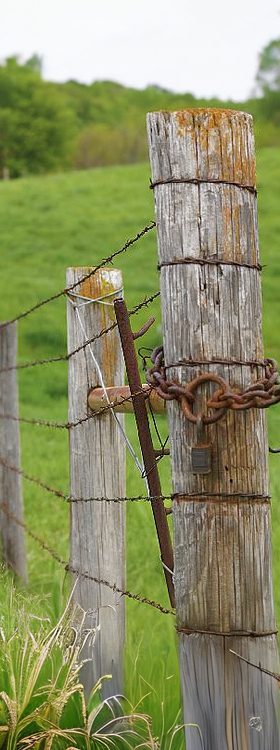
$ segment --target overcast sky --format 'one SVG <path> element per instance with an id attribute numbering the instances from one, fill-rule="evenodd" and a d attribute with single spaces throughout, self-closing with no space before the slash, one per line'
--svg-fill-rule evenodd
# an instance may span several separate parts
<path id="1" fill-rule="evenodd" d="M 87 83 L 96 80 L 112 79 L 141 89 L 149 84 L 157 84 L 175 91 L 190 92 L 198 96 L 244 99 L 253 91 L 259 51 L 272 39 L 280 36 L 280 0 L 160 0 L 0 0 L 0 59 L 16 53 L 26 58 L 36 52 L 44 57 L 44 78 L 61 82 L 71 78 Z"/>

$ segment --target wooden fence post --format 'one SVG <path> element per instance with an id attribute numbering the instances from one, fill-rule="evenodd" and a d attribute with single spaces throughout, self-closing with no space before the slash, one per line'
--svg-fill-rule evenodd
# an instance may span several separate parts
<path id="1" fill-rule="evenodd" d="M 6 463 L 20 468 L 20 440 L 19 425 L 16 420 L 19 416 L 18 399 L 17 374 L 16 370 L 11 370 L 0 374 L 0 413 L 8 415 L 16 419 L 0 419 L 0 459 Z M 0 534 L 3 560 L 23 581 L 27 582 L 27 571 L 24 533 L 23 529 L 4 513 L 0 511 Z M 22 521 L 23 517 L 22 485 L 20 475 L 8 469 L 0 461 L 0 500 L 7 505 L 7 511 Z M 17 324 L 14 323 L 0 328 L 0 369 L 15 366 L 17 361 Z"/>
<path id="2" fill-rule="evenodd" d="M 212 471 L 205 475 L 192 474 L 191 447 L 199 442 L 195 425 L 187 420 L 176 402 L 168 402 L 172 463 L 174 502 L 175 589 L 181 677 L 188 750 L 274 750 L 279 747 L 277 682 L 230 654 L 230 649 L 275 672 L 278 660 L 272 588 L 271 563 L 270 512 L 268 497 L 267 437 L 265 412 L 256 409 L 240 412 L 229 411 L 221 421 L 206 428 L 206 441 L 212 443 Z M 165 365 L 186 361 L 185 365 L 167 368 L 168 377 L 185 384 L 201 373 L 217 373 L 233 386 L 244 386 L 264 375 L 264 368 L 249 363 L 263 359 L 256 199 L 254 145 L 251 116 L 240 112 L 208 109 L 148 114 L 148 132 L 157 222 L 164 342 Z M 194 410 L 202 413 L 213 384 L 200 386 Z"/>
<path id="3" fill-rule="evenodd" d="M 125 446 L 117 424 L 109 411 L 70 429 L 70 477 L 71 495 L 76 498 L 107 497 L 125 497 Z M 76 569 L 112 583 L 123 589 L 125 585 L 125 503 L 89 502 L 71 504 L 70 564 Z M 82 658 L 91 660 L 81 669 L 81 679 L 88 694 L 98 678 L 106 674 L 112 674 L 112 679 L 103 683 L 103 697 L 123 693 L 123 656 L 125 625 L 125 609 L 124 598 L 105 587 L 89 580 L 78 578 L 74 595 L 75 599 L 87 612 L 86 627 L 100 626 L 93 649 L 89 640 Z M 113 323 L 115 318 L 113 302 L 122 286 L 122 276 L 120 270 L 103 268 L 73 290 L 76 295 L 70 296 L 67 304 L 68 330 L 68 351 L 75 349 Z M 106 385 L 124 385 L 124 367 L 118 332 L 116 328 L 78 353 L 69 360 L 69 422 L 75 421 L 92 413 L 87 404 L 89 389 L 101 384 L 99 366 Z M 67 273 L 67 287 L 77 282 L 92 269 L 85 268 L 68 268 Z M 90 299 L 101 298 L 100 302 L 84 304 L 83 297 Z M 125 417 L 118 415 L 122 425 Z"/>

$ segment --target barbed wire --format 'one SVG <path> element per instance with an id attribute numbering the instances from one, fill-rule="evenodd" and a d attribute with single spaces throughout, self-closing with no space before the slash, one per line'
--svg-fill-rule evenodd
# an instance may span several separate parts
<path id="1" fill-rule="evenodd" d="M 108 497 L 104 496 L 84 498 L 76 498 L 58 489 L 52 487 L 45 483 L 40 479 L 29 474 L 19 467 L 15 466 L 11 464 L 1 457 L 0 458 L 0 465 L 9 470 L 21 476 L 26 480 L 38 486 L 42 489 L 62 500 L 70 504 L 74 504 L 96 502 L 121 503 L 126 502 L 150 502 L 153 500 L 170 500 L 172 499 L 171 495 L 161 495 L 157 496 L 141 495 L 129 497 L 130 496 L 118 497 Z"/>
<path id="2" fill-rule="evenodd" d="M 19 417 L 8 414 L 0 414 L 0 419 L 22 423 L 30 424 L 36 426 L 57 429 L 72 429 L 101 415 L 105 412 L 112 411 L 115 405 L 113 404 L 106 404 L 99 409 L 75 421 L 59 422 L 37 418 L 31 418 Z M 126 397 L 119 397 L 117 405 L 118 407 L 125 403 L 132 401 L 136 397 L 144 392 L 142 389 L 137 392 Z M 144 393 L 147 398 L 148 396 L 147 389 Z"/>
<path id="3" fill-rule="evenodd" d="M 63 567 L 65 571 L 71 573 L 79 578 L 86 579 L 108 588 L 114 592 L 140 603 L 146 604 L 154 608 L 164 614 L 170 614 L 175 616 L 175 612 L 173 610 L 166 608 L 159 603 L 149 598 L 136 593 L 132 592 L 127 589 L 122 589 L 115 584 L 113 584 L 105 579 L 99 578 L 77 568 L 63 559 L 60 554 L 55 551 L 49 544 L 35 533 L 30 528 L 27 524 L 19 519 L 16 515 L 9 511 L 6 503 L 0 501 L 0 508 L 9 519 L 12 520 L 25 531 L 27 535 L 31 538 L 59 564 Z"/>
<path id="4" fill-rule="evenodd" d="M 79 285 L 93 276 L 102 268 L 108 264 L 112 263 L 113 259 L 119 255 L 125 252 L 156 226 L 156 222 L 151 221 L 132 238 L 128 239 L 122 247 L 100 262 L 96 267 L 86 274 L 78 281 L 69 286 L 64 288 L 44 299 L 22 312 L 18 315 L 11 319 L 2 323 L 0 327 L 6 327 L 26 317 L 40 308 L 70 292 Z"/>
<path id="5" fill-rule="evenodd" d="M 117 327 L 117 323 L 115 322 L 108 327 L 102 330 L 86 341 L 75 349 L 68 353 L 63 355 L 57 355 L 49 358 L 45 358 L 13 365 L 0 369 L 0 374 L 14 370 L 18 370 L 63 361 L 67 361 L 85 348 L 113 330 Z M 131 309 L 128 313 L 130 317 L 138 313 L 142 309 L 152 303 L 156 298 L 160 296 L 160 290 L 145 298 L 141 302 Z"/>

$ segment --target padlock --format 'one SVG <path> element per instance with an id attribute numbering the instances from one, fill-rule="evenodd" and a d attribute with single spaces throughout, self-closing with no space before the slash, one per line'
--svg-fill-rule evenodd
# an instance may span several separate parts
<path id="1" fill-rule="evenodd" d="M 207 474 L 211 472 L 212 454 L 212 448 L 211 443 L 207 443 L 205 440 L 204 435 L 205 428 L 202 417 L 199 417 L 196 425 L 197 429 L 197 435 L 198 441 L 196 445 L 191 448 L 191 457 L 192 473 L 195 474 L 203 475 Z"/>

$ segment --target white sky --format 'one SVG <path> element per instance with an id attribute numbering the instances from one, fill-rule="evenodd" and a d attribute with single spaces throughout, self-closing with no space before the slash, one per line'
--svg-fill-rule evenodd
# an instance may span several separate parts
<path id="1" fill-rule="evenodd" d="M 174 0 L 0 0 L 0 59 L 16 53 L 26 58 L 36 52 L 44 58 L 44 78 L 51 80 L 62 81 L 72 78 L 85 82 L 108 79 L 139 88 L 155 83 L 175 91 L 190 92 L 198 96 L 244 99 L 253 91 L 259 51 L 272 39 L 280 36 L 280 0 Z"/>

